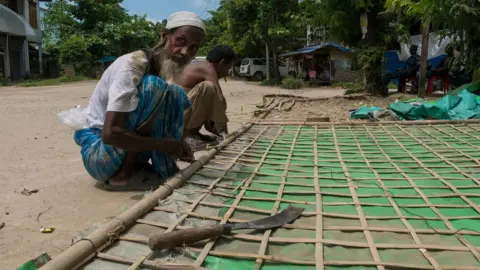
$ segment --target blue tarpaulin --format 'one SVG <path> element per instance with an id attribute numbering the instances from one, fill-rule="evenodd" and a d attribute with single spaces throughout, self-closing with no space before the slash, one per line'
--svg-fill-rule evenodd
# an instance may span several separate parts
<path id="1" fill-rule="evenodd" d="M 336 48 L 344 52 L 351 52 L 351 49 L 332 43 L 322 43 L 317 45 L 299 49 L 298 50 L 286 53 L 280 55 L 280 57 L 295 56 L 293 55 L 307 54 L 312 53 L 318 50 L 328 48 Z"/>
<path id="2" fill-rule="evenodd" d="M 102 57 L 99 61 L 101 63 L 111 62 L 116 60 L 116 57 L 114 56 L 106 56 Z"/>

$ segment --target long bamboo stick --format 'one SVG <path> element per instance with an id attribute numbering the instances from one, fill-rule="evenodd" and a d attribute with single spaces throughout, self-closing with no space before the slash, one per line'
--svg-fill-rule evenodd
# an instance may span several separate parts
<path id="1" fill-rule="evenodd" d="M 88 257 L 95 253 L 98 247 L 99 247 L 110 241 L 116 240 L 111 235 L 118 235 L 138 219 L 147 213 L 158 204 L 158 200 L 166 197 L 171 194 L 172 190 L 179 187 L 196 171 L 219 151 L 219 149 L 224 147 L 253 126 L 253 124 L 249 123 L 231 134 L 216 148 L 212 149 L 205 155 L 199 158 L 199 160 L 178 173 L 167 181 L 166 184 L 161 186 L 151 194 L 143 199 L 123 213 L 119 215 L 103 226 L 87 236 L 85 241 L 79 241 L 57 256 L 53 258 L 50 262 L 43 266 L 41 270 L 69 270 L 74 269 Z"/>

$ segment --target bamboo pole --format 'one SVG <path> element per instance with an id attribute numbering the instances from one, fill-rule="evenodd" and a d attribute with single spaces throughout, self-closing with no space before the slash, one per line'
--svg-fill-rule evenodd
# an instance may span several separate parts
<path id="1" fill-rule="evenodd" d="M 42 270 L 56 270 L 63 269 L 67 270 L 74 269 L 81 263 L 97 251 L 97 249 L 108 242 L 112 242 L 136 220 L 142 217 L 158 204 L 158 200 L 163 199 L 172 193 L 174 189 L 179 187 L 192 175 L 199 169 L 221 149 L 230 143 L 236 138 L 251 128 L 253 124 L 249 123 L 231 134 L 217 147 L 211 150 L 205 155 L 201 157 L 195 162 L 171 178 L 163 185 L 147 197 L 143 199 L 123 213 L 119 215 L 103 226 L 96 230 L 86 237 L 73 245 L 42 267 Z"/>

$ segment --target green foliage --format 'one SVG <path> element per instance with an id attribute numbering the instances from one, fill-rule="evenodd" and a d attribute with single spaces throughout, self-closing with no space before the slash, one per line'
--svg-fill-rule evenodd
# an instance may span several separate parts
<path id="1" fill-rule="evenodd" d="M 153 46 L 160 38 L 160 33 L 164 28 L 166 21 L 154 23 L 150 21 L 144 16 L 131 16 L 120 6 L 121 0 L 106 0 L 102 1 L 88 0 L 57 0 L 47 4 L 48 11 L 43 21 L 45 29 L 44 34 L 44 41 L 47 52 L 55 54 L 60 54 L 61 64 L 74 64 L 76 68 L 86 68 L 97 63 L 100 58 L 109 55 L 119 56 L 132 51 Z M 79 57 L 80 52 L 84 53 L 83 58 Z M 69 47 L 73 52 L 68 52 Z M 77 63 L 80 59 L 81 63 Z"/>
<path id="2" fill-rule="evenodd" d="M 352 88 L 350 89 L 346 89 L 344 93 L 344 95 L 348 95 L 359 94 L 365 92 L 365 88 Z"/>
<path id="3" fill-rule="evenodd" d="M 387 0 L 386 3 L 388 10 L 413 19 L 431 23 L 433 32 L 439 30 L 443 35 L 457 37 L 460 44 L 467 48 L 467 53 L 464 54 L 467 64 L 470 68 L 475 67 L 480 56 L 478 48 L 478 42 L 480 42 L 480 1 L 476 0 L 444 0 L 440 1 L 436 0 Z"/>
<path id="4" fill-rule="evenodd" d="M 76 70 L 80 70 L 89 66 L 91 55 L 88 50 L 88 46 L 87 41 L 83 38 L 74 34 L 68 39 L 63 42 L 59 45 L 60 60 L 62 64 L 69 65 L 73 65 Z"/>
<path id="5" fill-rule="evenodd" d="M 334 82 L 332 85 L 332 87 L 340 87 L 344 89 L 345 89 L 344 95 L 349 95 L 354 94 L 361 93 L 365 91 L 365 86 L 363 82 Z"/>
<path id="6" fill-rule="evenodd" d="M 305 85 L 302 79 L 298 79 L 293 77 L 288 77 L 284 79 L 283 79 L 281 84 L 281 88 L 288 89 L 300 89 L 304 87 Z"/>
<path id="7" fill-rule="evenodd" d="M 359 50 L 357 57 L 357 62 L 360 68 L 360 70 L 366 78 L 367 84 L 365 87 L 368 92 L 375 95 L 382 93 L 380 87 L 380 83 L 382 71 L 382 64 L 384 48 L 369 47 Z"/>
<path id="8" fill-rule="evenodd" d="M 35 80 L 27 81 L 17 84 L 17 86 L 26 87 L 31 87 L 48 86 L 61 84 L 66 83 L 82 81 L 91 79 L 85 76 L 76 76 L 72 77 L 62 76 L 62 77 L 51 79 L 39 80 Z"/>
<path id="9" fill-rule="evenodd" d="M 266 79 L 268 80 L 264 80 L 259 84 L 262 86 L 276 86 L 280 84 L 278 80 L 274 79 L 269 79 L 271 80 Z"/>
<path id="10" fill-rule="evenodd" d="M 480 82 L 480 68 L 478 68 L 474 71 L 473 76 L 473 82 Z"/>

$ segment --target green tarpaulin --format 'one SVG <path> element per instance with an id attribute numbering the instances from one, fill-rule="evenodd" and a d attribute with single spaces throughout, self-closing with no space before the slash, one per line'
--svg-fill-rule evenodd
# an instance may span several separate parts
<path id="1" fill-rule="evenodd" d="M 389 109 L 396 113 L 401 120 L 423 120 L 427 119 L 446 120 L 462 120 L 467 119 L 480 118 L 480 97 L 472 93 L 468 90 L 464 89 L 456 95 L 448 95 L 438 100 L 430 101 L 426 101 L 420 104 L 401 102 L 393 103 L 389 105 Z"/>

